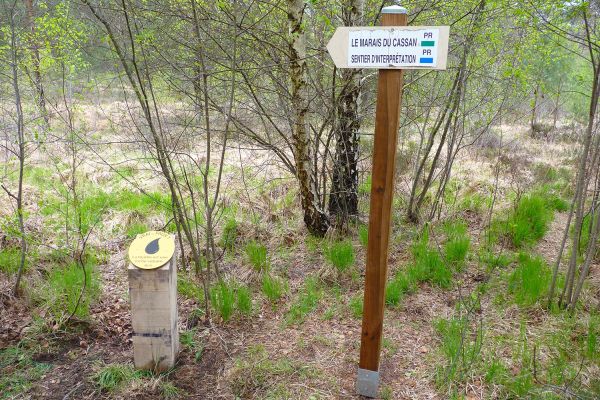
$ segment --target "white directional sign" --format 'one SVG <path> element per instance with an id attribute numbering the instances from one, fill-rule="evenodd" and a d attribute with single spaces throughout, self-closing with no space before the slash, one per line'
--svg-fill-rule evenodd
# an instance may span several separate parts
<path id="1" fill-rule="evenodd" d="M 448 48 L 449 26 L 432 26 L 430 27 L 350 27 L 338 28 L 329 42 L 327 48 L 335 64 L 339 68 L 415 69 L 434 69 L 441 70 L 446 69 Z"/>

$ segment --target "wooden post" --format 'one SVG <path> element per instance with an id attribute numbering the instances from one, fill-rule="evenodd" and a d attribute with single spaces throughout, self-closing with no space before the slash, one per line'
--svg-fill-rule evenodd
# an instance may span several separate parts
<path id="1" fill-rule="evenodd" d="M 372 174 L 372 178 L 365 286 L 361 340 L 360 359 L 357 380 L 357 390 L 362 396 L 377 397 L 379 383 L 379 369 L 385 299 L 385 290 L 387 275 L 388 247 L 391 220 L 397 138 L 403 81 L 403 69 L 379 69 Z M 398 6 L 382 8 L 382 26 L 407 26 L 406 9 Z"/>
<path id="2" fill-rule="evenodd" d="M 177 301 L 176 254 L 174 253 L 169 261 L 161 267 L 154 269 L 142 269 L 130 264 L 128 268 L 129 288 L 133 335 L 132 339 L 134 356 L 134 364 L 137 369 L 145 369 L 157 372 L 166 370 L 174 366 L 179 347 Z"/>

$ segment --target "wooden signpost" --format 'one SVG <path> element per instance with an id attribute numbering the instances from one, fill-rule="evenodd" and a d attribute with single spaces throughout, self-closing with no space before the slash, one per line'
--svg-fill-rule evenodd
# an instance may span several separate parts
<path id="1" fill-rule="evenodd" d="M 391 220 L 396 149 L 403 81 L 403 69 L 446 69 L 449 27 L 445 26 L 421 27 L 407 27 L 407 10 L 399 6 L 390 6 L 382 9 L 381 27 L 352 27 L 338 28 L 326 47 L 338 68 L 379 68 L 375 124 L 370 211 L 360 356 L 356 387 L 359 394 L 368 397 L 376 397 L 379 385 L 379 369 L 387 273 L 388 246 Z"/>
<path id="2" fill-rule="evenodd" d="M 176 263 L 174 238 L 172 234 L 155 231 L 150 231 L 137 236 L 129 247 L 128 255 L 131 263 L 128 269 L 129 287 L 132 320 L 134 364 L 136 368 L 157 371 L 164 371 L 174 366 L 179 346 L 178 328 Z"/>

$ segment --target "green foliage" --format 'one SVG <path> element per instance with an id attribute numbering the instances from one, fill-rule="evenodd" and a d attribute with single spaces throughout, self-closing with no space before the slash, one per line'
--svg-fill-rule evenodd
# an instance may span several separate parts
<path id="1" fill-rule="evenodd" d="M 362 294 L 357 294 L 350 299 L 348 305 L 350 309 L 351 313 L 354 318 L 358 319 L 362 318 L 363 312 L 363 305 L 364 299 Z"/>
<path id="2" fill-rule="evenodd" d="M 397 306 L 401 301 L 404 295 L 414 292 L 416 289 L 416 282 L 415 278 L 407 273 L 402 271 L 398 271 L 392 280 L 387 284 L 385 296 L 386 300 L 386 304 L 393 306 Z"/>
<path id="3" fill-rule="evenodd" d="M 537 256 L 533 257 L 522 252 L 518 257 L 518 264 L 509 279 L 509 291 L 514 295 L 516 303 L 527 306 L 533 305 L 546 294 L 551 277 L 551 273 L 545 262 L 542 258 Z"/>
<path id="4" fill-rule="evenodd" d="M 427 227 L 425 227 L 421 236 L 413 246 L 412 250 L 414 258 L 413 264 L 409 267 L 407 272 L 411 280 L 418 282 L 428 281 L 443 288 L 450 288 L 452 280 L 452 271 L 442 260 L 438 251 L 429 247 L 429 237 Z"/>
<path id="5" fill-rule="evenodd" d="M 447 239 L 444 245 L 445 260 L 456 270 L 461 270 L 464 264 L 470 245 L 470 238 L 467 232 L 467 228 L 464 222 L 459 221 L 459 222 L 450 223 L 445 226 L 445 230 Z"/>
<path id="6" fill-rule="evenodd" d="M 100 390 L 111 392 L 115 391 L 131 381 L 138 376 L 131 366 L 122 364 L 118 364 L 107 364 L 100 368 L 93 376 L 93 381 Z"/>
<path id="7" fill-rule="evenodd" d="M 233 283 L 229 284 L 222 280 L 210 289 L 210 295 L 211 303 L 214 310 L 220 315 L 224 322 L 228 321 L 231 317 L 234 311 L 236 297 L 235 294 L 235 287 Z"/>
<path id="8" fill-rule="evenodd" d="M 283 295 L 287 290 L 287 286 L 286 282 L 282 279 L 272 275 L 268 273 L 264 273 L 262 279 L 262 291 L 264 295 L 268 298 L 271 303 L 276 303 Z"/>
<path id="9" fill-rule="evenodd" d="M 353 265 L 355 259 L 353 247 L 351 241 L 341 241 L 337 242 L 334 242 L 327 246 L 325 246 L 324 253 L 326 260 L 332 265 L 340 272 L 346 271 L 349 267 Z"/>
<path id="10" fill-rule="evenodd" d="M 226 222 L 223 228 L 221 239 L 221 246 L 226 249 L 230 251 L 234 248 L 238 233 L 238 224 L 235 218 L 229 218 Z"/>
<path id="11" fill-rule="evenodd" d="M 519 201 L 515 209 L 509 218 L 508 225 L 508 233 L 514 245 L 518 248 L 524 245 L 534 243 L 541 239 L 546 233 L 553 216 L 553 212 L 542 195 L 537 193 L 532 193 L 522 197 Z"/>
<path id="12" fill-rule="evenodd" d="M 368 242 L 368 225 L 360 225 L 358 230 L 359 240 L 361 244 L 364 248 L 367 248 Z"/>
<path id="13" fill-rule="evenodd" d="M 20 264 L 21 254 L 21 250 L 18 248 L 12 247 L 8 247 L 0 250 L 0 270 L 8 274 L 15 274 L 18 270 Z M 25 269 L 28 269 L 29 264 L 26 259 L 25 265 Z"/>
<path id="14" fill-rule="evenodd" d="M 323 294 L 319 281 L 317 277 L 310 277 L 305 282 L 302 288 L 299 292 L 296 299 L 290 308 L 290 309 L 286 315 L 286 324 L 300 324 L 305 321 L 306 316 L 312 312 L 316 307 Z"/>
<path id="15" fill-rule="evenodd" d="M 250 289 L 247 286 L 241 285 L 237 288 L 237 309 L 244 315 L 250 315 L 252 311 L 252 297 Z"/>
<path id="16" fill-rule="evenodd" d="M 267 256 L 267 251 L 266 246 L 257 242 L 253 240 L 247 244 L 245 248 L 245 252 L 249 262 L 256 271 L 267 271 L 269 267 L 269 264 Z"/>
<path id="17" fill-rule="evenodd" d="M 97 299 L 100 293 L 99 277 L 95 269 L 95 260 L 91 257 L 87 257 L 85 268 L 85 277 L 82 269 L 75 263 L 70 263 L 65 266 L 58 265 L 52 268 L 49 272 L 46 280 L 40 286 L 35 288 L 33 294 L 34 301 L 50 312 L 56 322 L 61 322 L 75 311 L 74 315 L 80 318 L 86 318 L 89 314 L 90 305 Z M 85 291 L 82 296 L 78 306 L 77 305 L 84 284 L 84 280 L 86 284 Z"/>

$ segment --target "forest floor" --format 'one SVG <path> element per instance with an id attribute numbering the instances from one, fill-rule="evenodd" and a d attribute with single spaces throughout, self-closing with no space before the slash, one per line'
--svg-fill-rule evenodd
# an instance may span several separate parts
<path id="1" fill-rule="evenodd" d="M 10 296 L 15 274 L 5 267 L 0 270 L 0 398 L 88 399 L 160 399 L 164 398 L 229 399 L 358 399 L 354 388 L 359 352 L 365 249 L 360 223 L 349 230 L 355 260 L 349 269 L 340 273 L 328 263 L 325 249 L 336 237 L 320 239 L 309 236 L 303 225 L 294 180 L 264 153 L 234 148 L 228 155 L 224 185 L 225 219 L 236 219 L 236 242 L 221 261 L 222 272 L 250 288 L 254 300 L 251 313 L 237 313 L 225 323 L 215 314 L 211 322 L 194 324 L 203 307 L 198 282 L 193 273 L 179 270 L 179 308 L 182 349 L 175 369 L 158 375 L 133 371 L 126 249 L 139 229 L 161 229 L 169 217 L 150 206 L 128 207 L 109 202 L 102 215 L 101 229 L 90 245 L 99 254 L 95 277 L 100 286 L 87 315 L 73 320 L 67 328 L 55 322 L 57 313 L 37 287 L 50 275 L 52 259 L 37 253 L 25 276 L 25 296 Z M 460 220 L 466 223 L 471 246 L 463 268 L 453 274 L 451 284 L 445 287 L 422 281 L 396 304 L 386 307 L 381 369 L 381 399 L 592 398 L 600 393 L 600 357 L 596 343 L 600 333 L 596 309 L 600 291 L 600 266 L 594 265 L 576 318 L 562 311 L 547 311 L 541 304 L 523 306 L 514 302 L 509 281 L 520 253 L 539 254 L 552 266 L 561 242 L 567 212 L 556 212 L 545 237 L 525 250 L 515 248 L 502 238 L 493 246 L 497 259 L 506 254 L 507 263 L 485 261 L 484 247 L 488 210 L 497 184 L 494 218 L 509 213 L 517 199 L 538 184 L 564 181 L 560 189 L 569 192 L 576 145 L 556 139 L 531 139 L 525 126 L 501 127 L 505 138 L 502 151 L 493 140 L 466 148 L 456 163 L 452 188 L 439 222 L 431 224 L 431 243 L 444 242 L 443 221 Z M 403 218 L 409 174 L 399 172 L 389 255 L 390 279 L 416 261 L 413 249 L 420 231 Z M 28 229 L 44 238 L 58 226 L 46 223 L 56 216 L 45 211 L 51 189 L 47 181 L 55 175 L 42 158 L 28 168 Z M 288 289 L 281 299 L 271 303 L 261 291 L 261 275 L 248 263 L 244 246 L 253 240 L 266 245 L 271 272 L 287 281 Z M 128 183 L 104 165 L 85 164 L 84 176 L 112 197 L 128 189 Z M 147 170 L 132 168 L 123 171 L 149 191 L 161 191 L 160 180 Z M 360 188 L 361 221 L 368 221 L 368 161 Z M 4 236 L 1 249 L 15 246 Z M 400 157 L 410 153 L 409 145 L 402 146 Z M 551 179 L 539 171 L 553 171 Z"/>

